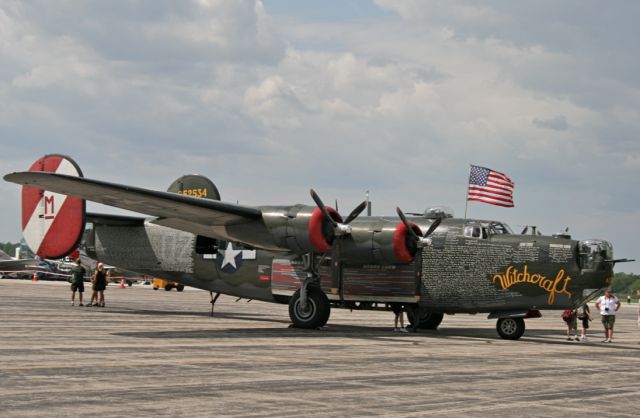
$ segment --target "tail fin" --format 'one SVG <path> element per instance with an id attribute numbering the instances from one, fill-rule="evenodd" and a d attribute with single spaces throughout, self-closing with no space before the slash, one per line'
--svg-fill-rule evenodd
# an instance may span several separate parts
<path id="1" fill-rule="evenodd" d="M 80 199 L 27 186 L 22 187 L 22 223 L 23 235 L 27 244 L 39 257 L 52 259 L 61 258 L 71 253 L 77 248 L 82 236 L 85 225 L 85 201 Z M 78 165 L 69 157 L 56 154 L 49 154 L 39 159 L 30 167 L 29 171 L 43 171 L 82 177 L 82 173 Z"/>
<path id="2" fill-rule="evenodd" d="M 193 174 L 194 175 L 185 175 L 174 181 L 168 189 L 169 192 L 198 197 L 206 198 L 214 200 L 220 200 L 220 195 L 218 190 L 214 183 L 205 176 Z"/>

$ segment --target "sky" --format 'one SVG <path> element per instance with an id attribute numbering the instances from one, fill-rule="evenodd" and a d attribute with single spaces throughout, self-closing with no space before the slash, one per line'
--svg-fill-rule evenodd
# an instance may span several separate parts
<path id="1" fill-rule="evenodd" d="M 212 179 L 226 201 L 250 205 L 313 203 L 308 192 L 313 187 L 327 203 L 336 201 L 345 215 L 370 193 L 374 215 L 393 215 L 397 205 L 407 212 L 421 212 L 427 207 L 445 205 L 464 217 L 469 164 L 481 165 L 507 174 L 515 184 L 513 209 L 469 201 L 468 217 L 506 221 L 518 233 L 525 225 L 535 225 L 547 235 L 568 228 L 574 239 L 602 238 L 612 242 L 616 258 L 640 258 L 640 25 L 639 1 L 538 1 L 340 0 L 307 3 L 293 0 L 99 1 L 0 1 L 0 174 L 24 170 L 46 153 L 68 154 L 82 167 L 85 177 L 162 190 L 183 174 L 200 173 Z M 20 186 L 0 180 L 0 242 L 20 240 Z M 616 271 L 640 273 L 640 262 L 617 264 Z M 122 213 L 112 208 L 89 203 L 92 212 Z"/>

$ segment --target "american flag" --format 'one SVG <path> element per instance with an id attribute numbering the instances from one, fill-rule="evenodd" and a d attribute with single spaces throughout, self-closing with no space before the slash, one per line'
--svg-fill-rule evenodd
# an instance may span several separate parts
<path id="1" fill-rule="evenodd" d="M 467 201 L 477 201 L 505 207 L 513 207 L 513 192 L 514 184 L 508 176 L 502 173 L 486 168 L 472 165 L 470 172 Z"/>

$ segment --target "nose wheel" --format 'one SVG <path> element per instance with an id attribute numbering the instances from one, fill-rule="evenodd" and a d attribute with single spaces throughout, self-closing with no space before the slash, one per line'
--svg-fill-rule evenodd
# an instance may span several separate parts
<path id="1" fill-rule="evenodd" d="M 516 340 L 520 338 L 524 333 L 525 329 L 525 323 L 523 318 L 500 318 L 497 322 L 496 329 L 501 338 L 511 340 Z"/>

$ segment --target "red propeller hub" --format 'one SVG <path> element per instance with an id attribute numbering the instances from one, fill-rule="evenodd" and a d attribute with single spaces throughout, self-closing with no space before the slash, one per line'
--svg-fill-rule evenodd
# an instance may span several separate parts
<path id="1" fill-rule="evenodd" d="M 309 240 L 316 251 L 322 253 L 330 252 L 333 237 L 328 235 L 327 231 L 331 231 L 331 228 L 326 228 L 325 226 L 328 222 L 322 212 L 319 208 L 315 208 L 312 213 L 308 228 Z M 342 222 L 342 218 L 336 210 L 327 206 L 326 208 L 330 215 L 335 221 L 340 223 Z"/>
<path id="2" fill-rule="evenodd" d="M 414 259 L 416 251 L 416 246 L 411 246 L 407 243 L 413 242 L 409 235 L 409 231 L 403 222 L 399 222 L 394 233 L 393 242 L 394 254 L 399 263 L 407 264 L 411 263 Z M 421 230 L 416 224 L 409 222 L 408 224 L 417 235 L 421 236 L 422 234 Z"/>

